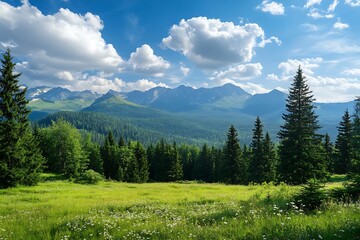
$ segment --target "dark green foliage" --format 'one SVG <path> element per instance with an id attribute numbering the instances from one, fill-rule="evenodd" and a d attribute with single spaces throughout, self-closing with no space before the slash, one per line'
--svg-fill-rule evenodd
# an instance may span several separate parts
<path id="1" fill-rule="evenodd" d="M 331 144 L 330 136 L 326 133 L 324 139 L 324 141 L 323 145 L 325 153 L 324 158 L 324 160 L 327 166 L 327 170 L 332 173 L 334 173 L 334 147 L 332 143 Z"/>
<path id="2" fill-rule="evenodd" d="M 204 144 L 199 154 L 198 158 L 195 162 L 194 169 L 194 178 L 197 180 L 201 180 L 206 182 L 210 182 L 213 181 L 215 172 L 215 167 L 214 156 L 210 148 L 205 144 Z"/>
<path id="3" fill-rule="evenodd" d="M 85 139 L 84 146 L 84 151 L 87 156 L 89 160 L 88 170 L 89 169 L 93 170 L 96 172 L 102 175 L 103 175 L 104 172 L 103 167 L 103 161 L 101 157 L 100 149 L 99 145 L 91 141 L 91 137 L 90 134 L 88 134 Z"/>
<path id="4" fill-rule="evenodd" d="M 179 148 L 179 152 L 181 161 L 183 166 L 183 178 L 186 180 L 194 180 L 194 176 L 195 172 L 194 167 L 195 167 L 195 163 L 198 159 L 200 151 L 198 147 L 182 144 Z"/>
<path id="5" fill-rule="evenodd" d="M 272 141 L 270 137 L 269 133 L 266 133 L 262 143 L 263 151 L 262 176 L 260 180 L 262 182 L 267 182 L 276 181 L 277 179 L 277 161 L 276 150 Z"/>
<path id="6" fill-rule="evenodd" d="M 342 120 L 339 124 L 338 131 L 338 135 L 335 143 L 336 155 L 335 154 L 334 172 L 337 173 L 341 174 L 348 173 L 350 170 L 353 156 L 352 135 L 352 125 L 350 115 L 348 111 L 349 110 L 346 110 L 342 118 Z"/>
<path id="7" fill-rule="evenodd" d="M 44 157 L 45 157 L 48 170 L 52 172 L 65 174 L 68 177 L 78 177 L 83 171 L 87 169 L 89 161 L 85 152 L 82 146 L 82 139 L 81 135 L 78 130 L 69 123 L 63 120 L 58 120 L 57 122 L 53 122 L 52 126 L 48 128 L 41 130 L 41 145 Z"/>
<path id="8" fill-rule="evenodd" d="M 246 183 L 247 179 L 247 164 L 242 156 L 242 152 L 240 146 L 239 141 L 237 138 L 237 132 L 233 125 L 231 126 L 228 131 L 226 145 L 225 143 L 223 158 L 224 156 L 224 160 L 223 171 L 224 171 L 223 178 L 224 182 L 227 183 L 233 184 Z"/>
<path id="9" fill-rule="evenodd" d="M 2 63 L 0 71 L 0 188 L 12 187 L 19 184 L 24 185 L 35 185 L 39 180 L 40 173 L 42 170 L 43 158 L 40 153 L 36 140 L 31 131 L 28 119 L 30 111 L 27 107 L 28 102 L 25 97 L 26 89 L 19 86 L 19 78 L 21 74 L 14 72 L 15 65 L 12 61 L 10 50 L 7 50 L 3 55 Z"/>
<path id="10" fill-rule="evenodd" d="M 319 208 L 328 198 L 328 195 L 324 189 L 325 186 L 315 179 L 309 179 L 305 185 L 303 186 L 298 195 L 296 195 L 295 200 L 298 205 L 302 208 L 309 211 L 312 211 Z"/>
<path id="11" fill-rule="evenodd" d="M 263 136 L 263 126 L 259 117 L 257 117 L 254 125 L 252 141 L 250 146 L 252 150 L 252 151 L 249 169 L 250 173 L 249 174 L 249 181 L 252 182 L 258 183 L 262 183 L 264 165 L 264 161 L 263 142 L 264 137 Z"/>
<path id="12" fill-rule="evenodd" d="M 88 184 L 96 184 L 100 181 L 104 179 L 103 178 L 99 173 L 94 171 L 95 170 L 89 169 L 91 170 L 87 170 L 82 173 L 81 174 L 76 180 L 77 183 Z"/>
<path id="13" fill-rule="evenodd" d="M 121 180 L 122 173 L 122 169 L 120 169 L 120 164 L 118 158 L 118 153 L 119 149 L 115 142 L 112 132 L 109 132 L 105 140 L 104 144 L 101 148 L 100 150 L 102 159 L 103 159 L 103 164 L 104 174 L 105 178 L 110 179 L 117 180 Z"/>
<path id="14" fill-rule="evenodd" d="M 360 97 L 357 97 L 355 101 L 355 105 L 353 117 L 352 141 L 353 151 L 353 156 L 351 172 L 356 175 L 360 175 Z M 359 177 L 358 180 L 360 179 Z"/>
<path id="15" fill-rule="evenodd" d="M 183 168 L 176 142 L 174 142 L 170 149 L 170 158 L 168 164 L 167 162 L 168 166 L 167 177 L 166 177 L 168 181 L 174 181 L 181 180 L 183 177 Z"/>
<path id="16" fill-rule="evenodd" d="M 139 179 L 138 177 L 139 182 L 147 182 L 149 178 L 149 166 L 146 152 L 143 146 L 142 146 L 138 141 L 133 149 L 134 156 L 137 163 L 139 169 L 138 171 Z"/>
<path id="17" fill-rule="evenodd" d="M 321 139 L 317 133 L 317 131 L 320 127 L 318 123 L 317 116 L 314 111 L 314 98 L 299 66 L 299 68 L 290 89 L 287 101 L 286 108 L 287 113 L 283 114 L 283 118 L 285 122 L 281 127 L 281 129 L 278 135 L 281 141 L 279 146 L 280 166 L 280 174 L 281 180 L 291 184 L 298 184 L 305 183 L 309 178 L 323 179 L 327 177 L 326 165 L 324 161 L 324 151 L 321 145 Z"/>

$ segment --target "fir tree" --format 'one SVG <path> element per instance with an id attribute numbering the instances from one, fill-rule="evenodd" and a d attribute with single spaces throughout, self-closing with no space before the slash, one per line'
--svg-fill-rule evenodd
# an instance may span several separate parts
<path id="1" fill-rule="evenodd" d="M 14 63 L 9 49 L 3 55 L 2 63 L 0 71 L 0 188 L 5 188 L 15 186 L 19 184 L 28 185 L 35 185 L 39 180 L 42 169 L 43 160 L 37 143 L 31 131 L 28 119 L 30 111 L 26 106 L 28 102 L 25 97 L 26 89 L 19 86 L 19 81 L 20 73 L 14 73 L 15 63 Z"/>
<path id="2" fill-rule="evenodd" d="M 145 149 L 143 147 L 138 141 L 133 149 L 133 151 L 139 170 L 139 182 L 147 182 L 149 178 L 149 166 Z"/>
<path id="3" fill-rule="evenodd" d="M 234 184 L 245 183 L 247 179 L 246 173 L 247 169 L 246 168 L 246 164 L 243 159 L 240 145 L 237 136 L 237 132 L 233 125 L 231 126 L 228 131 L 226 143 L 224 149 L 224 166 L 223 171 L 224 181 L 227 183 Z"/>
<path id="4" fill-rule="evenodd" d="M 334 173 L 334 147 L 332 143 L 331 142 L 330 137 L 326 132 L 324 139 L 324 145 L 325 155 L 325 159 L 324 159 L 327 166 L 328 171 L 332 173 Z"/>
<path id="5" fill-rule="evenodd" d="M 358 175 L 360 175 L 360 97 L 356 97 L 355 102 L 354 113 L 352 117 L 353 121 L 352 138 L 352 144 L 354 152 L 353 153 L 352 172 Z"/>
<path id="6" fill-rule="evenodd" d="M 104 176 L 109 179 L 118 180 L 122 180 L 120 179 L 123 174 L 122 168 L 121 168 L 119 163 L 118 156 L 119 149 L 117 145 L 115 144 L 115 140 L 111 131 L 110 131 L 105 139 L 104 145 L 101 148 L 101 156 L 103 160 Z"/>
<path id="7" fill-rule="evenodd" d="M 104 171 L 103 170 L 103 161 L 101 157 L 100 151 L 100 147 L 98 145 L 91 141 L 91 136 L 89 133 L 86 137 L 84 145 L 84 150 L 88 157 L 89 161 L 88 169 L 91 169 L 100 174 L 103 175 Z"/>
<path id="8" fill-rule="evenodd" d="M 263 156 L 264 158 L 263 147 L 263 126 L 259 117 L 257 117 L 254 126 L 252 140 L 250 147 L 251 147 L 252 151 L 249 169 L 250 170 L 249 175 L 249 181 L 260 183 L 262 182 L 263 173 L 264 165 L 264 161 Z"/>
<path id="9" fill-rule="evenodd" d="M 207 182 L 210 182 L 212 178 L 213 168 L 213 156 L 211 151 L 208 147 L 207 144 L 204 144 L 199 154 L 199 156 L 196 162 L 195 161 L 194 171 L 194 175 L 195 179 L 200 180 Z"/>
<path id="10" fill-rule="evenodd" d="M 259 182 L 267 182 L 276 181 L 277 179 L 277 161 L 276 150 L 268 132 L 266 132 L 264 140 L 263 138 L 262 147 L 263 152 L 262 165 L 262 172 L 261 177 Z"/>
<path id="11" fill-rule="evenodd" d="M 169 165 L 167 175 L 167 179 L 170 181 L 174 181 L 181 180 L 183 176 L 182 162 L 181 161 L 179 156 L 179 152 L 175 141 L 171 147 L 170 154 L 168 161 L 169 161 L 168 164 Z"/>
<path id="12" fill-rule="evenodd" d="M 300 67 L 299 66 L 297 73 L 291 86 L 287 100 L 286 107 L 287 113 L 283 114 L 283 118 L 285 122 L 278 135 L 280 139 L 279 156 L 280 154 L 280 168 L 281 180 L 291 184 L 299 184 L 304 183 L 309 179 L 314 178 L 322 180 L 327 177 L 326 165 L 324 164 L 323 150 L 320 137 L 317 132 L 320 128 L 317 118 L 318 118 L 314 111 L 315 106 L 313 105 L 314 99 Z"/>
<path id="13" fill-rule="evenodd" d="M 352 125 L 350 115 L 348 111 L 349 110 L 346 110 L 338 127 L 338 135 L 335 144 L 336 154 L 334 168 L 335 173 L 344 174 L 349 172 L 351 167 L 352 159 L 353 155 L 352 134 Z"/>

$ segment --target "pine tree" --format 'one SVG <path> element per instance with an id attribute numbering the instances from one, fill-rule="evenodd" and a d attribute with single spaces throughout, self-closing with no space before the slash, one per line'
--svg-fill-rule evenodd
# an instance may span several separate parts
<path id="1" fill-rule="evenodd" d="M 103 170 L 103 161 L 101 157 L 99 144 L 98 145 L 91 141 L 91 136 L 92 135 L 88 134 L 85 139 L 84 146 L 84 150 L 88 157 L 89 161 L 88 169 L 91 169 L 100 174 L 103 175 L 104 171 Z"/>
<path id="2" fill-rule="evenodd" d="M 264 155 L 263 148 L 263 126 L 259 117 L 257 117 L 254 126 L 253 132 L 252 141 L 250 146 L 252 150 L 251 159 L 250 157 L 249 176 L 249 181 L 257 183 L 261 183 L 262 182 L 264 165 L 263 166 L 264 158 L 263 160 Z"/>
<path id="3" fill-rule="evenodd" d="M 183 176 L 182 162 L 181 161 L 179 156 L 179 152 L 175 141 L 171 147 L 170 154 L 168 161 L 169 161 L 168 164 L 169 165 L 167 173 L 167 180 L 170 181 L 174 181 L 181 180 Z"/>
<path id="4" fill-rule="evenodd" d="M 277 161 L 276 150 L 268 132 L 266 132 L 264 140 L 263 138 L 262 147 L 263 152 L 262 165 L 262 172 L 261 177 L 259 182 L 267 182 L 276 181 L 277 179 Z"/>
<path id="5" fill-rule="evenodd" d="M 104 145 L 102 146 L 100 150 L 103 161 L 104 175 L 106 179 L 120 180 L 123 175 L 123 171 L 121 167 L 120 166 L 118 157 L 119 147 L 116 145 L 115 140 L 111 131 L 110 131 L 105 139 Z"/>
<path id="6" fill-rule="evenodd" d="M 226 143 L 224 149 L 224 163 L 223 174 L 225 183 L 236 184 L 242 183 L 246 183 L 247 178 L 246 171 L 247 173 L 246 164 L 242 156 L 241 148 L 237 136 L 237 132 L 233 125 L 231 126 L 228 131 Z"/>
<path id="7" fill-rule="evenodd" d="M 210 182 L 212 178 L 213 168 L 213 156 L 210 149 L 208 148 L 207 144 L 204 144 L 199 154 L 199 156 L 196 162 L 195 161 L 194 172 L 194 178 L 198 180 L 201 180 L 206 182 Z"/>
<path id="8" fill-rule="evenodd" d="M 34 185 L 40 180 L 40 173 L 42 170 L 43 158 L 40 153 L 37 143 L 31 131 L 28 119 L 30 111 L 26 106 L 28 102 L 25 97 L 26 89 L 19 86 L 19 81 L 20 73 L 14 73 L 15 65 L 9 49 L 3 54 L 2 65 L 0 71 L 0 188 L 5 188 L 15 186 L 19 184 L 26 185 Z"/>
<path id="9" fill-rule="evenodd" d="M 338 135 L 335 144 L 336 154 L 334 168 L 335 173 L 344 174 L 349 172 L 351 168 L 352 159 L 353 155 L 352 134 L 352 125 L 350 115 L 348 111 L 349 110 L 346 110 L 338 127 Z"/>
<path id="10" fill-rule="evenodd" d="M 147 182 L 149 178 L 149 166 L 145 149 L 143 147 L 138 141 L 133 149 L 133 152 L 139 168 L 139 182 Z"/>
<path id="11" fill-rule="evenodd" d="M 318 118 L 314 111 L 315 106 L 313 105 L 314 99 L 300 67 L 299 67 L 296 75 L 290 89 L 286 105 L 286 109 L 287 113 L 283 114 L 283 118 L 285 122 L 278 135 L 280 139 L 279 156 L 280 154 L 280 168 L 281 180 L 291 184 L 299 184 L 304 183 L 311 178 L 322 180 L 327 177 L 326 164 L 324 163 L 323 150 L 320 137 L 317 132 L 320 128 L 317 118 Z"/>
<path id="12" fill-rule="evenodd" d="M 328 133 L 326 133 L 324 139 L 324 145 L 325 155 L 325 159 L 324 159 L 327 166 L 327 170 L 332 173 L 334 173 L 334 147 L 332 143 L 331 142 L 330 137 Z"/>

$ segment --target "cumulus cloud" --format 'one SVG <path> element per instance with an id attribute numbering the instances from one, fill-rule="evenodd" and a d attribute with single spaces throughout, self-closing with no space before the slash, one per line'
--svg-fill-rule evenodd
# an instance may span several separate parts
<path id="1" fill-rule="evenodd" d="M 318 9 L 314 8 L 313 8 L 309 10 L 311 11 L 307 14 L 310 18 L 311 17 L 315 19 L 319 19 L 324 18 L 329 19 L 334 18 L 334 15 Z"/>
<path id="2" fill-rule="evenodd" d="M 346 1 L 344 2 L 352 7 L 359 7 L 360 5 L 360 0 L 344 0 Z"/>
<path id="3" fill-rule="evenodd" d="M 335 11 L 336 8 L 339 2 L 338 0 L 334 0 L 332 4 L 330 4 L 328 8 L 328 12 L 332 12 Z"/>
<path id="4" fill-rule="evenodd" d="M 315 5 L 319 5 L 322 1 L 323 0 L 308 0 L 304 6 L 304 8 L 309 8 Z"/>
<path id="5" fill-rule="evenodd" d="M 360 77 L 360 68 L 353 68 L 351 69 L 347 69 L 342 72 L 342 74 L 349 76 L 355 76 Z"/>
<path id="6" fill-rule="evenodd" d="M 273 15 L 284 15 L 285 9 L 282 3 L 278 3 L 274 1 L 270 2 L 269 0 L 264 0 L 257 8 L 264 12 L 268 12 Z"/>
<path id="7" fill-rule="evenodd" d="M 238 63 L 245 63 L 251 61 L 255 53 L 254 48 L 258 46 L 258 38 L 261 41 L 265 39 L 265 34 L 262 28 L 258 24 L 249 23 L 242 26 L 229 22 L 222 22 L 218 19 L 208 19 L 205 17 L 197 17 L 186 20 L 182 19 L 178 25 L 173 25 L 168 37 L 162 39 L 162 44 L 166 47 L 176 51 L 180 52 L 201 68 L 212 69 L 224 67 Z"/>
<path id="8" fill-rule="evenodd" d="M 345 23 L 342 23 L 339 17 L 337 21 L 337 22 L 333 24 L 333 26 L 335 29 L 342 30 L 349 28 L 349 24 Z"/>
<path id="9" fill-rule="evenodd" d="M 184 76 L 187 76 L 189 74 L 190 70 L 188 67 L 187 67 L 182 63 L 181 62 L 180 69 L 181 71 Z"/>
<path id="10" fill-rule="evenodd" d="M 12 6 L 4 2 L 0 1 L 0 37 L 1 47 L 6 48 L 8 47 L 12 48 L 13 54 L 24 60 L 24 64 L 19 64 L 18 67 L 23 73 L 23 79 L 27 81 L 24 83 L 30 86 L 39 83 L 35 81 L 47 81 L 51 86 L 51 81 L 59 80 L 68 81 L 73 81 L 79 72 L 93 71 L 116 72 L 123 61 L 115 49 L 112 44 L 108 44 L 102 37 L 101 32 L 104 26 L 99 16 L 89 13 L 82 15 L 74 13 L 68 9 L 61 9 L 54 14 L 44 15 L 40 10 L 33 6 L 27 1 L 22 1 L 22 5 L 18 7 Z M 59 84 L 64 83 L 60 81 Z"/>
<path id="11" fill-rule="evenodd" d="M 137 81 L 133 82 L 126 82 L 120 79 L 116 78 L 115 81 L 117 81 L 118 84 L 120 88 L 119 91 L 126 92 L 128 92 L 136 90 L 142 91 L 146 91 L 153 88 L 158 87 L 168 87 L 167 85 L 161 82 L 160 83 L 156 83 L 148 80 L 149 79 L 141 79 Z"/>
<path id="12" fill-rule="evenodd" d="M 297 69 L 300 65 L 306 78 L 311 90 L 316 98 L 317 102 L 342 102 L 349 101 L 353 100 L 360 90 L 360 82 L 357 76 L 360 76 L 360 69 L 349 69 L 344 71 L 343 74 L 351 77 L 334 77 L 320 76 L 315 73 L 315 70 L 321 67 L 324 62 L 322 58 L 307 58 L 299 60 L 295 59 L 290 59 L 286 61 L 279 64 L 278 67 L 281 71 L 280 75 L 273 74 L 268 74 L 267 77 L 268 80 L 279 81 L 291 81 L 296 73 Z"/>
<path id="13" fill-rule="evenodd" d="M 242 64 L 234 66 L 231 67 L 223 71 L 216 71 L 211 79 L 215 80 L 226 79 L 230 79 L 235 81 L 240 80 L 249 80 L 259 76 L 261 76 L 263 67 L 260 63 L 252 63 L 250 64 Z"/>
<path id="14" fill-rule="evenodd" d="M 138 48 L 137 48 L 135 52 L 131 53 L 130 58 L 128 62 L 128 67 L 132 70 L 136 72 L 152 75 L 157 77 L 161 77 L 164 76 L 164 71 L 169 68 L 170 68 L 170 63 L 164 60 L 162 57 L 154 55 L 154 51 L 153 50 L 149 45 L 145 44 Z"/>

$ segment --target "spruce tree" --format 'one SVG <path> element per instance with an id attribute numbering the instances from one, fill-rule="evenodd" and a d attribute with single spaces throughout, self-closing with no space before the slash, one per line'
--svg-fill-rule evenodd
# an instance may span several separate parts
<path id="1" fill-rule="evenodd" d="M 323 181 L 328 175 L 326 170 L 326 166 L 324 162 L 323 151 L 321 144 L 321 139 L 317 132 L 320 128 L 317 118 L 319 117 L 314 112 L 315 107 L 313 103 L 315 100 L 303 75 L 301 68 L 299 67 L 292 83 L 286 103 L 286 113 L 282 115 L 285 122 L 278 135 L 280 139 L 279 156 L 280 154 L 280 168 L 281 180 L 291 184 L 300 184 L 305 183 L 308 179 L 315 178 Z"/>
<path id="2" fill-rule="evenodd" d="M 88 169 L 94 170 L 96 172 L 102 175 L 103 175 L 104 171 L 103 170 L 103 161 L 101 157 L 100 149 L 99 145 L 93 142 L 92 142 L 90 133 L 88 134 L 85 139 L 84 148 L 85 153 L 87 154 L 89 161 Z"/>
<path id="3" fill-rule="evenodd" d="M 207 144 L 204 144 L 199 154 L 199 156 L 195 163 L 194 170 L 194 178 L 198 180 L 202 180 L 203 181 L 208 182 L 211 180 L 213 171 L 213 160 L 211 151 Z"/>
<path id="4" fill-rule="evenodd" d="M 267 131 L 263 140 L 262 145 L 263 154 L 262 163 L 262 170 L 261 177 L 259 183 L 266 182 L 276 181 L 277 179 L 277 159 L 275 146 L 270 137 L 270 135 Z"/>
<path id="5" fill-rule="evenodd" d="M 352 117 L 353 126 L 352 131 L 352 144 L 354 152 L 353 151 L 353 156 L 352 171 L 356 174 L 360 175 L 360 97 L 356 97 L 355 102 L 354 113 Z"/>
<path id="6" fill-rule="evenodd" d="M 249 181 L 251 182 L 260 183 L 262 182 L 262 178 L 264 166 L 263 139 L 263 126 L 259 117 L 257 117 L 254 125 L 251 145 L 250 145 L 252 152 L 250 159 L 249 174 Z"/>
<path id="7" fill-rule="evenodd" d="M 181 160 L 179 156 L 179 152 L 175 141 L 171 147 L 168 163 L 167 180 L 170 181 L 174 181 L 181 180 L 183 177 L 183 171 L 182 164 Z"/>
<path id="8" fill-rule="evenodd" d="M 352 125 L 350 115 L 348 111 L 349 110 L 346 110 L 338 127 L 338 135 L 335 144 L 336 153 L 335 160 L 334 169 L 335 173 L 344 174 L 349 172 L 351 168 L 352 159 L 353 155 L 352 134 Z"/>
<path id="9" fill-rule="evenodd" d="M 119 147 L 116 145 L 115 140 L 111 131 L 110 131 L 105 139 L 104 145 L 101 148 L 101 156 L 103 160 L 104 175 L 106 179 L 120 180 L 123 173 L 121 166 L 120 166 L 118 157 Z"/>
<path id="10" fill-rule="evenodd" d="M 330 139 L 330 137 L 328 133 L 326 133 L 324 139 L 324 144 L 323 142 L 325 153 L 325 159 L 324 159 L 327 166 L 327 170 L 331 173 L 334 173 L 334 147 Z"/>
<path id="11" fill-rule="evenodd" d="M 228 131 L 226 145 L 225 143 L 223 158 L 224 156 L 224 162 L 223 173 L 225 183 L 236 184 L 242 183 L 246 183 L 247 177 L 247 173 L 246 164 L 242 157 L 242 153 L 239 141 L 237 137 L 237 132 L 234 126 L 231 126 Z"/>
<path id="12" fill-rule="evenodd" d="M 139 170 L 139 182 L 147 182 L 149 178 L 149 166 L 147 157 L 146 152 L 142 145 L 141 145 L 138 141 L 133 149 L 133 151 Z"/>
<path id="13" fill-rule="evenodd" d="M 0 188 L 5 188 L 15 186 L 19 184 L 26 185 L 35 185 L 39 180 L 42 169 L 43 159 L 38 148 L 38 144 L 31 131 L 28 118 L 30 111 L 27 107 L 28 102 L 25 97 L 26 89 L 19 86 L 19 81 L 20 73 L 14 73 L 15 65 L 9 49 L 2 56 L 0 74 Z"/>

